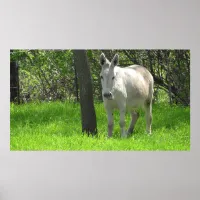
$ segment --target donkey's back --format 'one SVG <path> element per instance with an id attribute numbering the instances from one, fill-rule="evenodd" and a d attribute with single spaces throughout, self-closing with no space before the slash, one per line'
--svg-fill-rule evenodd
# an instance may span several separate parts
<path id="1" fill-rule="evenodd" d="M 150 102 L 152 101 L 153 93 L 153 78 L 151 74 L 145 67 L 138 65 L 134 65 L 123 68 L 122 68 L 124 72 L 124 81 L 126 86 L 127 100 L 127 106 L 130 107 L 135 107 L 143 106 L 145 103 Z"/>

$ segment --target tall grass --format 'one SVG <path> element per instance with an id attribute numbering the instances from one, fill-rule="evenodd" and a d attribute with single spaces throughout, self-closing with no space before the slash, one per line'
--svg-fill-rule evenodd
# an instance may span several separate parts
<path id="1" fill-rule="evenodd" d="M 186 108 L 178 106 L 170 106 L 164 103 L 154 104 L 153 107 L 153 114 L 152 135 L 150 136 L 145 133 L 145 121 L 144 112 L 140 110 L 140 116 L 135 127 L 135 131 L 133 135 L 126 139 L 120 139 L 119 114 L 116 110 L 114 114 L 115 123 L 113 137 L 107 140 L 107 117 L 102 103 L 95 103 L 95 107 L 98 127 L 98 136 L 93 137 L 82 134 L 81 129 L 80 108 L 79 104 L 66 102 L 51 102 L 49 103 L 31 103 L 20 105 L 10 104 L 10 149 L 13 150 L 92 150 L 96 151 L 113 150 L 121 150 L 125 151 L 130 150 L 144 150 L 142 151 L 153 150 L 159 151 L 166 150 L 190 150 L 190 108 Z M 131 118 L 127 114 L 126 119 L 127 129 Z"/>

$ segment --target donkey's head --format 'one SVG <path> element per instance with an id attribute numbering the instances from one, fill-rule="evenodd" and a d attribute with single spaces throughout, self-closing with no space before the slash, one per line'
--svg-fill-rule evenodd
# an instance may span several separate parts
<path id="1" fill-rule="evenodd" d="M 119 57 L 117 53 L 113 58 L 111 62 L 107 59 L 103 53 L 102 53 L 100 57 L 100 64 L 102 68 L 100 75 L 101 79 L 102 89 L 102 94 L 104 98 L 108 98 L 106 99 L 112 100 L 114 96 L 113 94 L 116 78 L 116 73 L 114 69 L 114 68 L 118 63 Z"/>

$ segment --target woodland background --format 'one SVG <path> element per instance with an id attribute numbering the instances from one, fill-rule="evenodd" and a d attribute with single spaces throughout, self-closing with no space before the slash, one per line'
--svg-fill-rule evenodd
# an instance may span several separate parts
<path id="1" fill-rule="evenodd" d="M 28 50 L 11 50 L 11 97 L 10 101 L 16 101 L 19 103 L 34 101 L 49 101 L 60 100 L 79 101 L 79 86 L 78 76 L 74 61 L 74 54 L 72 50 Z M 102 101 L 101 91 L 100 76 L 99 76 L 101 68 L 99 64 L 99 57 L 102 51 L 110 61 L 116 52 L 120 55 L 119 66 L 123 67 L 134 64 L 144 65 L 152 73 L 155 82 L 154 93 L 154 102 L 160 102 L 164 97 L 166 101 L 171 104 L 180 104 L 186 106 L 190 105 L 190 50 L 126 50 L 86 50 L 87 59 L 91 75 L 92 89 L 93 97 L 95 101 Z"/>

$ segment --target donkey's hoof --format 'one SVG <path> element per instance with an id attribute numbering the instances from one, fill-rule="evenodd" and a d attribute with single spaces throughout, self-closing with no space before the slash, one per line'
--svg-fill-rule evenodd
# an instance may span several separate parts
<path id="1" fill-rule="evenodd" d="M 128 137 L 133 135 L 134 133 L 134 129 L 129 130 L 127 131 L 127 135 Z"/>
<path id="2" fill-rule="evenodd" d="M 147 135 L 150 136 L 152 135 L 151 131 L 147 131 Z"/>
<path id="3" fill-rule="evenodd" d="M 129 131 L 131 130 L 128 130 L 127 133 L 128 136 L 133 134 L 133 130 Z"/>

